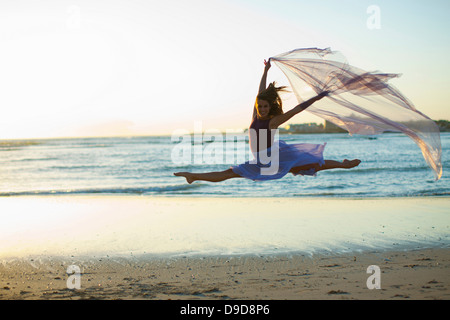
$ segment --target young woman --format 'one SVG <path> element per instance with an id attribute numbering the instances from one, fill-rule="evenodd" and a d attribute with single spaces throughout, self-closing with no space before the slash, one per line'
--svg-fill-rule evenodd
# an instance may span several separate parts
<path id="1" fill-rule="evenodd" d="M 348 169 L 359 165 L 361 161 L 357 159 L 351 161 L 346 159 L 341 162 L 323 159 L 323 152 L 325 145 L 307 144 L 287 144 L 281 140 L 277 141 L 277 145 L 273 147 L 274 141 L 273 131 L 297 114 L 301 112 L 317 101 L 327 96 L 329 92 L 324 92 L 302 103 L 285 113 L 282 109 L 282 101 L 277 92 L 283 91 L 286 87 L 276 87 L 274 81 L 266 88 L 267 73 L 271 66 L 270 59 L 265 64 L 264 72 L 260 84 L 259 93 L 257 97 L 253 111 L 253 120 L 250 126 L 250 131 L 256 134 L 250 136 L 250 146 L 256 161 L 249 161 L 243 164 L 235 166 L 223 171 L 200 173 L 178 172 L 173 175 L 185 177 L 189 184 L 198 180 L 213 182 L 218 182 L 233 178 L 247 178 L 255 181 L 260 180 L 269 180 L 278 179 L 290 172 L 294 175 L 314 175 L 319 171 L 338 168 Z M 264 169 L 268 170 L 271 164 L 260 160 L 263 154 L 266 159 L 276 159 L 276 171 L 270 174 L 264 173 Z"/>

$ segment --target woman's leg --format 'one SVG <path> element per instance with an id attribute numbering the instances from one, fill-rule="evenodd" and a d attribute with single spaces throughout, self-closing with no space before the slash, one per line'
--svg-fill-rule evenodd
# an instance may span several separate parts
<path id="1" fill-rule="evenodd" d="M 339 168 L 349 169 L 355 167 L 359 165 L 361 161 L 359 159 L 349 160 L 346 159 L 341 162 L 340 162 L 333 160 L 325 160 L 325 162 L 321 167 L 318 163 L 305 165 L 304 166 L 294 167 L 289 171 L 294 174 L 298 174 L 299 171 L 306 171 L 313 168 L 316 172 L 324 170 Z"/>
<path id="2" fill-rule="evenodd" d="M 242 177 L 230 169 L 227 169 L 227 170 L 216 172 L 199 173 L 181 172 L 174 173 L 175 176 L 181 176 L 185 177 L 187 182 L 190 184 L 196 180 L 200 180 L 212 182 L 220 182 L 231 178 L 235 178 Z"/>

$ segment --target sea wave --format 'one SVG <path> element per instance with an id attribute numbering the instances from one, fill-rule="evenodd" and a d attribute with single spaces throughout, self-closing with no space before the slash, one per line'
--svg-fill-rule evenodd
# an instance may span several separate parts
<path id="1" fill-rule="evenodd" d="M 41 142 L 37 141 L 27 141 L 19 140 L 21 141 L 10 140 L 12 141 L 6 140 L 2 140 L 4 141 L 0 141 L 0 149 L 3 148 L 17 147 L 21 147 L 37 145 L 41 144 Z"/>
<path id="2" fill-rule="evenodd" d="M 138 195 L 152 194 L 175 193 L 178 191 L 185 191 L 199 188 L 203 186 L 202 184 L 178 184 L 176 185 L 155 186 L 149 187 L 141 187 L 119 188 L 97 188 L 57 190 L 32 190 L 28 191 L 6 192 L 0 192 L 0 196 L 16 196 L 39 195 L 82 195 L 105 194 L 140 194 Z"/>
<path id="3" fill-rule="evenodd" d="M 355 168 L 351 171 L 353 175 L 358 174 L 376 173 L 387 172 L 416 172 L 429 170 L 429 167 L 425 166 L 415 166 L 413 167 L 383 167 L 361 168 Z M 337 175 L 341 174 L 346 173 L 346 170 L 335 170 L 333 171 L 327 171 L 326 174 L 329 175 L 337 174 Z"/>
<path id="4" fill-rule="evenodd" d="M 54 157 L 46 157 L 44 158 L 32 158 L 14 159 L 8 161 L 15 163 L 13 162 L 25 162 L 42 161 L 49 161 L 60 160 L 60 158 Z"/>
<path id="5" fill-rule="evenodd" d="M 427 191 L 407 192 L 403 192 L 387 194 L 381 194 L 365 192 L 354 192 L 356 193 L 348 192 L 339 193 L 337 192 L 329 192 L 307 193 L 299 193 L 292 195 L 295 197 L 319 197 L 348 198 L 395 198 L 418 197 L 450 197 L 450 192 L 446 191 L 441 191 Z"/>
<path id="6" fill-rule="evenodd" d="M 231 191 L 226 191 L 220 192 L 207 190 L 208 184 L 200 184 L 184 184 L 148 187 L 112 188 L 97 188 L 54 190 L 35 190 L 11 192 L 0 192 L 0 197 L 21 196 L 53 196 L 76 195 L 152 195 L 177 196 L 195 196 L 236 197 L 271 197 L 266 194 L 255 194 L 251 192 L 242 192 L 238 193 Z M 367 192 L 349 192 L 329 191 L 309 192 L 279 195 L 271 195 L 278 198 L 288 197 L 339 198 L 391 198 L 414 197 L 450 197 L 450 190 L 446 189 L 441 190 L 430 190 L 406 191 L 395 193 L 384 194 Z"/>

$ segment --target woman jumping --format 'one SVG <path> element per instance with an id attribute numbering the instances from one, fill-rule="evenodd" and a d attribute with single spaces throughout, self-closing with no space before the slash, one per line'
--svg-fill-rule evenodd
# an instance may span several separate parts
<path id="1" fill-rule="evenodd" d="M 283 91 L 286 87 L 276 87 L 274 81 L 266 88 L 267 73 L 271 66 L 270 59 L 265 64 L 264 72 L 260 84 L 259 92 L 253 110 L 253 119 L 249 130 L 257 135 L 250 135 L 250 146 L 256 160 L 246 162 L 223 171 L 200 173 L 178 172 L 173 175 L 185 177 L 189 184 L 198 180 L 213 182 L 219 182 L 233 178 L 247 178 L 255 181 L 260 180 L 269 180 L 278 179 L 290 172 L 294 175 L 314 175 L 319 171 L 338 168 L 350 169 L 359 165 L 361 161 L 357 159 L 339 161 L 323 159 L 323 152 L 325 145 L 311 144 L 287 144 L 281 140 L 277 141 L 277 145 L 274 145 L 274 137 L 273 132 L 281 125 L 319 100 L 327 96 L 328 92 L 326 91 L 298 105 L 284 114 L 282 108 L 282 101 L 277 92 Z M 262 155 L 271 159 L 276 156 L 276 171 L 269 174 L 263 170 L 268 170 L 271 163 L 261 161 Z"/>

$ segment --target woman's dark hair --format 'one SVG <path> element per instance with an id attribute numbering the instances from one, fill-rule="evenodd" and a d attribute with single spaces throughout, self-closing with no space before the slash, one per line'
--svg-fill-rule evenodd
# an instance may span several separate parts
<path id="1" fill-rule="evenodd" d="M 269 115 L 276 115 L 283 114 L 282 105 L 282 101 L 278 93 L 282 91 L 286 91 L 287 86 L 276 87 L 275 82 L 273 82 L 269 84 L 269 85 L 265 90 L 261 92 L 257 95 L 257 99 L 259 99 L 264 100 L 268 102 L 270 106 L 270 110 Z"/>

